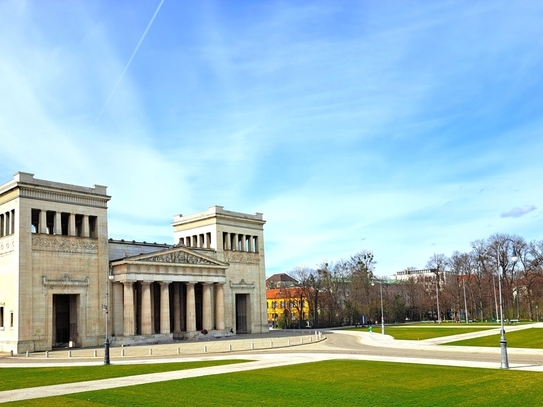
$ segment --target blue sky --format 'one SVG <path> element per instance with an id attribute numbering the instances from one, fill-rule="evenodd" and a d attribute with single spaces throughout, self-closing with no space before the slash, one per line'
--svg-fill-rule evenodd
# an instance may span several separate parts
<path id="1" fill-rule="evenodd" d="M 173 243 L 172 216 L 197 212 L 217 204 L 234 211 L 264 213 L 267 274 L 344 259 L 362 250 L 374 251 L 377 275 L 388 275 L 408 267 L 423 268 L 432 254 L 470 250 L 470 242 L 498 233 L 517 234 L 529 241 L 542 239 L 543 126 L 543 2 L 533 1 L 208 1 L 16 1 L 2 0 L 0 10 L 0 182 L 8 182 L 16 171 L 33 172 L 34 177 L 87 186 L 106 185 L 112 198 L 109 207 L 110 237 Z"/>

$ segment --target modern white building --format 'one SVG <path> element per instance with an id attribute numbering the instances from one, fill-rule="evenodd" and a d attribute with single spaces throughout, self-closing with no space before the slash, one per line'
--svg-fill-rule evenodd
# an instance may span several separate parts
<path id="1" fill-rule="evenodd" d="M 19 172 L 12 180 L 0 186 L 0 327 L 0 351 L 24 352 L 46 350 L 62 346 L 99 346 L 104 343 L 106 330 L 113 346 L 123 344 L 165 342 L 198 336 L 203 329 L 211 335 L 230 335 L 234 333 L 258 333 L 267 332 L 263 227 L 265 223 L 260 212 L 252 215 L 228 211 L 219 206 L 214 206 L 203 212 L 188 216 L 175 215 L 173 223 L 174 245 L 108 239 L 107 203 L 110 199 L 105 186 L 85 187 L 37 179 L 32 174 Z"/>

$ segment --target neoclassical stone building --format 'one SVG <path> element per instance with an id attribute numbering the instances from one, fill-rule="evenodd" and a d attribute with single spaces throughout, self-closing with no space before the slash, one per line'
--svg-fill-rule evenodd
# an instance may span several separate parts
<path id="1" fill-rule="evenodd" d="M 176 215 L 172 224 L 175 245 L 108 239 L 107 204 L 110 199 L 105 186 L 85 187 L 37 179 L 31 174 L 18 172 L 12 180 L 0 186 L 0 319 L 0 350 L 18 352 L 46 350 L 59 346 L 101 346 L 107 333 L 113 345 L 153 342 L 164 342 L 193 337 L 205 330 L 211 335 L 228 335 L 234 333 L 260 333 L 268 331 L 266 309 L 265 266 L 263 236 L 264 221 L 260 212 L 253 215 L 228 211 L 219 206 L 214 206 L 203 212 L 188 216 Z"/>

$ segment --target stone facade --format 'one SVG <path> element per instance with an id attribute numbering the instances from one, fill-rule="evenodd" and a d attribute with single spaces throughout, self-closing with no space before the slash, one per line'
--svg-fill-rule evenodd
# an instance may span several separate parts
<path id="1" fill-rule="evenodd" d="M 216 335 L 226 335 L 232 332 L 267 332 L 262 214 L 250 215 L 226 211 L 221 207 L 211 207 L 208 211 L 185 217 L 175 216 L 173 226 L 176 245 L 161 244 L 108 239 L 107 203 L 110 199 L 104 186 L 96 185 L 90 188 L 36 179 L 32 174 L 18 172 L 11 181 L 0 187 L 0 350 L 17 352 L 47 350 L 57 346 L 101 346 L 107 333 L 113 344 L 160 342 L 193 337 L 203 330 Z"/>

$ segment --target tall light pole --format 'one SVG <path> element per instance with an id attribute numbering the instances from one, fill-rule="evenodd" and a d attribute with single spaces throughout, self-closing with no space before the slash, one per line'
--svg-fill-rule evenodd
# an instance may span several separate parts
<path id="1" fill-rule="evenodd" d="M 465 279 L 464 277 L 463 280 L 463 285 L 465 309 L 465 317 L 467 325 L 469 323 L 467 307 L 466 291 L 465 286 Z M 466 274 L 464 274 L 464 276 L 465 278 Z"/>
<path id="2" fill-rule="evenodd" d="M 381 317 L 381 331 L 382 335 L 385 335 L 385 331 L 384 312 L 383 302 L 382 285 L 382 279 L 378 280 L 380 285 L 380 297 Z M 374 281 L 372 281 L 372 286 L 374 285 Z"/>
<path id="3" fill-rule="evenodd" d="M 109 310 L 109 289 L 110 281 L 113 281 L 114 277 L 109 269 L 106 281 L 106 304 L 102 304 L 102 308 L 105 312 L 106 316 L 105 334 L 104 353 L 104 365 L 110 365 L 110 346 L 108 329 L 109 321 L 109 316 L 108 318 Z"/>
<path id="4" fill-rule="evenodd" d="M 501 332 L 500 340 L 501 356 L 501 369 L 508 369 L 509 367 L 507 352 L 507 341 L 505 337 L 504 321 L 503 314 L 503 308 L 502 287 L 501 282 L 502 278 L 502 274 L 500 272 L 500 248 L 498 243 L 496 249 L 497 268 L 499 287 L 500 312 Z M 513 255 L 510 259 L 515 263 L 519 259 L 513 246 Z M 511 241 L 514 246 L 514 242 L 510 239 L 505 240 Z"/>

